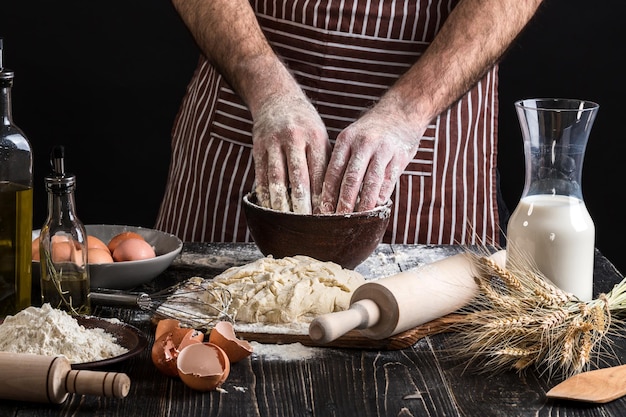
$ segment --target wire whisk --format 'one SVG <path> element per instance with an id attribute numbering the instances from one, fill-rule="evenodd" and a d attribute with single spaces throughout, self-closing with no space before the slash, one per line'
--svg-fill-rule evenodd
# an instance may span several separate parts
<path id="1" fill-rule="evenodd" d="M 209 330 L 219 321 L 234 321 L 230 311 L 232 296 L 229 290 L 222 286 L 214 285 L 211 281 L 196 277 L 175 285 L 151 294 L 143 292 L 128 292 L 119 290 L 97 289 L 90 293 L 90 300 L 101 305 L 128 306 L 138 307 L 142 310 L 151 312 L 158 318 L 166 318 L 179 320 L 182 326 L 197 329 Z"/>

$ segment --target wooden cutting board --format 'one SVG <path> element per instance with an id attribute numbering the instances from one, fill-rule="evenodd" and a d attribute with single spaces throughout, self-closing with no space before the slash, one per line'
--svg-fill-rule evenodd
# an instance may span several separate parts
<path id="1" fill-rule="evenodd" d="M 241 331 L 237 331 L 237 337 L 249 341 L 254 341 L 259 343 L 278 344 L 301 343 L 302 345 L 314 347 L 326 347 L 347 348 L 381 350 L 396 350 L 410 347 L 423 337 L 440 333 L 445 331 L 448 325 L 452 324 L 458 321 L 460 315 L 456 314 L 450 314 L 448 315 L 387 338 L 378 340 L 365 337 L 357 330 L 353 330 L 333 341 L 326 344 L 320 344 L 315 342 L 306 334 L 282 333 L 270 333 Z"/>

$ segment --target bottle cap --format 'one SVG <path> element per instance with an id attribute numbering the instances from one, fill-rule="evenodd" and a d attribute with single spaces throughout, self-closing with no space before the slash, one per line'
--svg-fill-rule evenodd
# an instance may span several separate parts
<path id="1" fill-rule="evenodd" d="M 46 187 L 49 191 L 56 192 L 64 192 L 71 191 L 75 185 L 76 177 L 72 174 L 65 173 L 65 167 L 64 160 L 65 154 L 63 145 L 55 145 L 52 149 L 50 156 L 50 162 L 52 170 L 52 173 L 44 178 Z"/>

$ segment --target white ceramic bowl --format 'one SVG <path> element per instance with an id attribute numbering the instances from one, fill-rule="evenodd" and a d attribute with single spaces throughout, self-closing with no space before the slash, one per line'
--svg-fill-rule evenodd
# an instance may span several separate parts
<path id="1" fill-rule="evenodd" d="M 143 236 L 148 243 L 154 247 L 157 257 L 150 259 L 133 261 L 117 262 L 106 264 L 89 264 L 90 282 L 91 288 L 128 289 L 147 283 L 166 270 L 182 249 L 183 243 L 177 236 L 156 230 L 140 227 L 117 225 L 86 225 L 87 234 L 95 236 L 107 244 L 112 237 L 122 232 L 129 231 L 135 232 Z M 33 261 L 32 267 L 33 271 L 33 279 L 38 282 L 40 275 L 40 268 L 39 261 Z M 33 241 L 39 234 L 40 230 L 34 230 L 33 235 Z"/>

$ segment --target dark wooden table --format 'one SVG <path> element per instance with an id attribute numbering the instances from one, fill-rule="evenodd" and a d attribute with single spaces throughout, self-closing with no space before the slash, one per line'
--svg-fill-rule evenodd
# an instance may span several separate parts
<path id="1" fill-rule="evenodd" d="M 534 371 L 521 375 L 511 372 L 494 375 L 479 374 L 450 357 L 444 350 L 447 334 L 440 334 L 419 339 L 413 346 L 400 350 L 380 351 L 364 349 L 303 348 L 291 354 L 274 354 L 280 351 L 279 347 L 265 345 L 250 357 L 232 366 L 230 374 L 221 390 L 204 393 L 190 390 L 180 380 L 162 376 L 151 363 L 149 347 L 138 356 L 106 369 L 128 373 L 132 382 L 130 393 L 125 399 L 116 399 L 71 395 L 65 403 L 57 405 L 4 401 L 0 403 L 0 417 L 86 416 L 121 416 L 128 417 L 185 416 L 272 416 L 480 416 L 625 416 L 626 397 L 604 405 L 589 405 L 580 403 L 546 400 L 545 393 L 558 382 Z M 183 251 L 167 271 L 140 289 L 150 292 L 194 276 L 212 277 L 229 267 L 248 263 L 262 256 L 253 244 L 185 244 Z M 368 278 L 385 276 L 462 251 L 458 246 L 382 245 L 357 270 Z M 95 306 L 94 313 L 104 317 L 116 317 L 143 330 L 152 345 L 153 333 L 150 313 L 138 309 Z M 621 275 L 601 253 L 596 252 L 595 292 L 606 292 L 622 279 Z M 604 359 L 603 366 L 626 363 L 626 340 L 614 338 L 614 357 Z"/>

